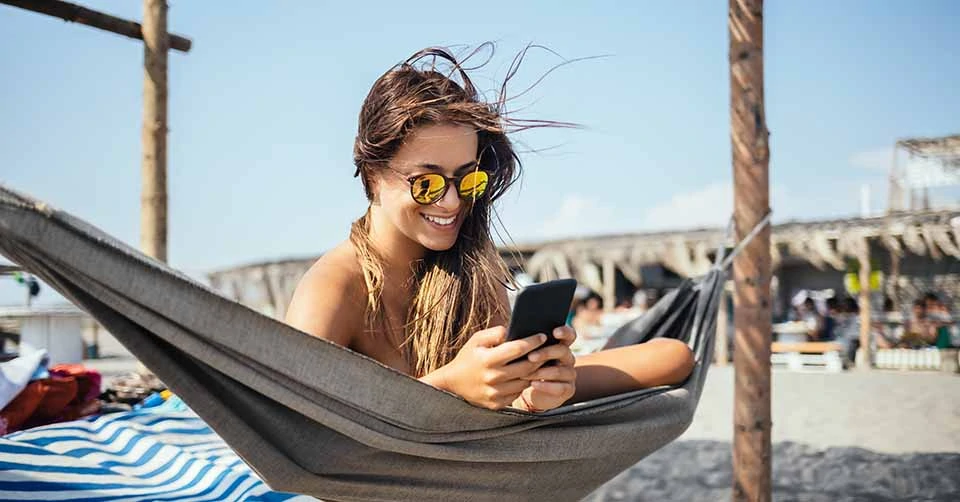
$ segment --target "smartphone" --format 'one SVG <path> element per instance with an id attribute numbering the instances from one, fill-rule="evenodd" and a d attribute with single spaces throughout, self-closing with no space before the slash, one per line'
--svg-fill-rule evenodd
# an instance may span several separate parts
<path id="1" fill-rule="evenodd" d="M 523 289 L 516 297 L 508 331 L 507 341 L 517 340 L 540 333 L 545 333 L 548 337 L 543 346 L 554 344 L 560 342 L 551 334 L 555 328 L 565 325 L 569 311 L 578 283 L 572 279 L 562 279 L 532 285 Z"/>

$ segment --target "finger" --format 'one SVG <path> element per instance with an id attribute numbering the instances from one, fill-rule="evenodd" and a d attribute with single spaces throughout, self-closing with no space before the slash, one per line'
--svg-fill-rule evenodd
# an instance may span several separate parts
<path id="1" fill-rule="evenodd" d="M 526 357 L 533 362 L 543 362 L 551 360 L 558 360 L 558 362 L 564 362 L 568 355 L 572 356 L 570 349 L 566 345 L 557 344 L 539 349 L 532 352 Z"/>
<path id="2" fill-rule="evenodd" d="M 506 364 L 524 356 L 544 343 L 547 339 L 546 334 L 538 334 L 518 340 L 503 343 L 491 349 L 490 356 L 492 361 L 496 364 Z"/>
<path id="3" fill-rule="evenodd" d="M 484 383 L 491 385 L 495 385 L 513 380 L 522 380 L 526 381 L 528 376 L 535 372 L 543 363 L 532 362 L 525 358 L 521 358 L 515 362 L 489 369 L 484 375 Z"/>
<path id="4" fill-rule="evenodd" d="M 528 381 L 528 377 L 536 371 L 542 366 L 543 362 L 535 362 L 531 361 L 526 358 L 522 358 L 519 360 L 501 367 L 498 374 L 501 377 L 493 383 L 505 382 L 509 380 L 519 380 Z"/>
<path id="5" fill-rule="evenodd" d="M 542 367 L 525 379 L 532 381 L 543 381 L 566 382 L 575 382 L 576 378 L 576 370 L 569 366 L 562 366 L 559 365 L 555 366 Z"/>
<path id="6" fill-rule="evenodd" d="M 573 384 L 564 382 L 548 382 L 534 381 L 530 383 L 534 390 L 533 391 L 557 397 L 562 397 L 568 395 L 572 395 L 575 390 Z"/>
<path id="7" fill-rule="evenodd" d="M 553 335 L 560 343 L 569 347 L 571 345 L 576 341 L 577 335 L 575 331 L 572 327 L 566 326 L 561 326 L 553 330 Z"/>
<path id="8" fill-rule="evenodd" d="M 465 346 L 469 345 L 481 347 L 495 347 L 500 345 L 506 340 L 507 330 L 502 326 L 497 326 L 476 332 L 467 342 Z"/>
<path id="9" fill-rule="evenodd" d="M 529 382 L 522 380 L 515 380 L 501 384 L 500 384 L 491 388 L 490 398 L 497 401 L 506 400 L 510 403 L 519 396 L 521 392 L 529 386 Z"/>

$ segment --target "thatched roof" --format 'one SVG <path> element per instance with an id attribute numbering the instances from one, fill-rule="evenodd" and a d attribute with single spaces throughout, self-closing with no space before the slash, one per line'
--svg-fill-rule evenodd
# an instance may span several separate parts
<path id="1" fill-rule="evenodd" d="M 846 269 L 846 257 L 854 258 L 863 251 L 869 242 L 877 242 L 894 254 L 902 255 L 906 249 L 915 254 L 939 258 L 946 255 L 960 260 L 960 211 L 902 213 L 882 217 L 827 220 L 808 222 L 791 222 L 775 225 L 771 237 L 771 251 L 775 269 L 784 260 L 802 260 L 820 268 Z M 685 277 L 703 274 L 710 266 L 716 249 L 722 246 L 729 248 L 735 244 L 722 229 L 701 229 L 681 232 L 662 232 L 628 235 L 600 236 L 525 244 L 514 248 L 525 260 L 527 273 L 540 280 L 564 276 L 576 277 L 591 286 L 598 274 L 597 267 L 610 260 L 632 282 L 640 286 L 638 268 L 645 265 L 660 264 Z"/>
<path id="2" fill-rule="evenodd" d="M 952 167 L 960 167 L 960 135 L 952 135 L 935 138 L 912 138 L 897 140 L 896 146 L 905 150 L 910 154 L 918 157 L 942 159 Z"/>

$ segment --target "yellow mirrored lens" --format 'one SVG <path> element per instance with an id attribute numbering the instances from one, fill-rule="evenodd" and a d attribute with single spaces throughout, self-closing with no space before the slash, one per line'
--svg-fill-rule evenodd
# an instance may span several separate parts
<path id="1" fill-rule="evenodd" d="M 414 179 L 411 189 L 412 196 L 418 202 L 424 204 L 429 204 L 435 202 L 442 196 L 446 183 L 445 178 L 438 174 L 424 174 Z"/>
<path id="2" fill-rule="evenodd" d="M 460 196 L 464 198 L 470 198 L 475 199 L 479 197 L 485 192 L 488 182 L 488 174 L 484 171 L 475 171 L 464 176 L 461 180 L 458 189 Z"/>

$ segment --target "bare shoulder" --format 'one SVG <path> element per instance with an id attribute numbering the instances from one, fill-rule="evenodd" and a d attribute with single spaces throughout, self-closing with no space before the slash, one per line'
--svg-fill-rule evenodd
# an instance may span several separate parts
<path id="1" fill-rule="evenodd" d="M 366 299 L 362 274 L 352 245 L 347 241 L 340 244 L 319 258 L 303 276 L 297 286 L 286 314 L 286 323 L 309 334 L 349 347 L 363 328 L 363 317 Z"/>

